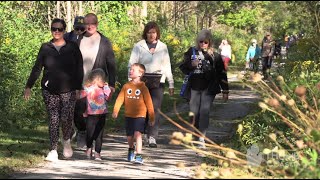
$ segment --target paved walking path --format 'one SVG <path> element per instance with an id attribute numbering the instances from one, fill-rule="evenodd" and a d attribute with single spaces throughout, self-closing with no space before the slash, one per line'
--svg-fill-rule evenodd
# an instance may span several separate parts
<path id="1" fill-rule="evenodd" d="M 124 131 L 114 134 L 105 135 L 105 140 L 102 149 L 102 161 L 87 160 L 84 151 L 79 150 L 75 150 L 72 159 L 66 160 L 60 160 L 57 162 L 45 162 L 41 164 L 36 168 L 28 169 L 20 173 L 14 174 L 12 178 L 17 179 L 63 179 L 67 178 L 118 179 L 128 178 L 132 179 L 139 178 L 153 178 L 188 179 L 194 177 L 194 167 L 200 164 L 201 159 L 194 151 L 178 146 L 169 144 L 171 134 L 178 129 L 163 118 L 163 124 L 160 128 L 160 136 L 158 141 L 158 148 L 143 147 L 144 165 L 133 164 L 126 161 L 127 151 L 127 145 Z M 248 104 L 256 102 L 257 96 L 247 89 L 231 89 L 228 102 L 223 103 L 220 95 L 217 96 L 212 109 L 210 122 L 211 124 L 207 136 L 213 140 L 222 142 L 231 137 L 235 130 L 236 123 L 235 119 L 239 119 L 250 113 L 251 110 Z M 188 105 L 185 103 L 177 108 L 179 112 L 188 112 Z M 229 77 L 230 82 L 238 81 L 235 75 Z M 175 165 L 180 162 L 185 164 L 185 168 L 179 168 Z"/>

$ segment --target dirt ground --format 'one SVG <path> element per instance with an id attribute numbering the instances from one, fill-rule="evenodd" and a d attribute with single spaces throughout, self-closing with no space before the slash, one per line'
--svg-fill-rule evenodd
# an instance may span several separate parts
<path id="1" fill-rule="evenodd" d="M 134 179 L 138 178 L 149 179 L 189 179 L 194 177 L 194 168 L 201 163 L 201 159 L 199 155 L 193 151 L 176 145 L 169 145 L 170 137 L 174 131 L 179 131 L 176 127 L 163 118 L 159 133 L 158 148 L 143 147 L 144 165 L 134 164 L 126 161 L 127 151 L 127 145 L 124 131 L 116 134 L 109 134 L 105 136 L 104 142 L 101 153 L 103 161 L 87 160 L 83 150 L 75 150 L 72 159 L 64 160 L 60 160 L 57 162 L 44 162 L 40 164 L 36 168 L 26 169 L 22 172 L 13 175 L 11 179 L 69 179 L 73 178 L 100 179 L 123 179 L 127 178 Z M 235 130 L 236 120 L 249 114 L 252 110 L 250 104 L 255 103 L 258 99 L 257 95 L 248 89 L 241 88 L 239 89 L 234 89 L 230 88 L 229 101 L 225 103 L 222 102 L 221 95 L 217 96 L 212 107 L 211 113 L 210 126 L 207 136 L 214 141 L 223 142 L 232 136 Z M 184 104 L 176 108 L 180 112 L 188 112 L 188 104 Z M 228 82 L 237 82 L 236 75 L 231 75 Z M 180 162 L 185 164 L 185 168 L 178 168 L 177 165 Z"/>

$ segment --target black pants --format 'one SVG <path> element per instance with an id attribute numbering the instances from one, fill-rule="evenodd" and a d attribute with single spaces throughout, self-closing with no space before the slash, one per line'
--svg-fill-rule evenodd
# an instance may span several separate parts
<path id="1" fill-rule="evenodd" d="M 266 57 L 262 57 L 262 70 L 264 75 L 268 75 L 267 73 L 267 69 L 268 70 L 271 68 L 273 59 L 272 59 L 271 55 L 270 57 L 268 56 Z"/>
<path id="2" fill-rule="evenodd" d="M 87 128 L 87 138 L 86 136 L 87 142 L 86 141 L 87 148 L 92 148 L 93 142 L 95 139 L 95 152 L 100 153 L 101 151 L 103 140 L 103 135 L 106 118 L 106 114 L 103 114 L 99 115 L 88 115 L 86 126 Z"/>
<path id="3" fill-rule="evenodd" d="M 162 99 L 163 101 L 164 87 L 164 83 L 160 83 L 160 84 L 159 88 L 149 89 L 149 90 L 152 100 L 154 108 L 155 116 L 155 122 L 154 126 L 149 126 L 148 122 L 149 120 L 148 115 L 146 116 L 145 133 L 146 134 L 149 136 L 147 137 L 151 136 L 155 138 L 158 136 L 158 133 L 160 121 L 160 114 L 157 109 L 161 109 Z"/>
<path id="4" fill-rule="evenodd" d="M 86 119 L 88 118 L 83 117 L 83 113 L 85 112 L 87 106 L 86 105 L 86 98 L 81 98 L 83 99 L 79 99 L 76 101 L 74 113 L 74 121 L 75 127 L 76 127 L 78 131 L 85 131 L 86 129 Z"/>

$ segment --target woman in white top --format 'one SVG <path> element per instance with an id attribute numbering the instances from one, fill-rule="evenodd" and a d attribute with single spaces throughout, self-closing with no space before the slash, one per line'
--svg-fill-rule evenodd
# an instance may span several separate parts
<path id="1" fill-rule="evenodd" d="M 223 39 L 219 47 L 220 51 L 220 53 L 222 57 L 225 67 L 226 70 L 228 70 L 228 66 L 229 62 L 231 59 L 231 47 L 227 40 L 224 39 L 224 41 Z"/>
<path id="2" fill-rule="evenodd" d="M 154 22 L 148 22 L 145 26 L 142 36 L 143 39 L 136 43 L 133 48 L 128 65 L 128 69 L 135 63 L 140 63 L 144 65 L 146 69 L 146 73 L 151 73 L 158 72 L 162 74 L 159 87 L 157 88 L 149 88 L 149 91 L 152 98 L 155 114 L 155 122 L 154 126 L 148 126 L 148 118 L 146 118 L 146 131 L 147 137 L 146 137 L 150 147 L 157 147 L 156 140 L 158 135 L 159 123 L 160 115 L 157 109 L 161 109 L 161 104 L 163 99 L 164 89 L 164 85 L 166 78 L 169 85 L 169 94 L 171 97 L 174 93 L 174 82 L 172 73 L 171 68 L 170 58 L 166 44 L 160 41 L 160 30 L 158 25 Z"/>

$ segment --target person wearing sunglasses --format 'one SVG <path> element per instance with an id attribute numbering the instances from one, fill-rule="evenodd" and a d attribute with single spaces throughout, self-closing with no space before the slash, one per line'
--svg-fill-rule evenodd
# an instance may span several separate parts
<path id="1" fill-rule="evenodd" d="M 72 157 L 73 153 L 70 140 L 73 120 L 74 110 L 77 94 L 79 94 L 82 87 L 83 73 L 83 62 L 82 55 L 78 46 L 75 42 L 63 39 L 63 34 L 65 33 L 66 25 L 65 21 L 62 19 L 56 18 L 51 21 L 51 31 L 52 39 L 48 42 L 42 44 L 31 72 L 26 84 L 24 92 L 24 96 L 25 100 L 29 100 L 31 96 L 31 90 L 41 73 L 43 74 L 41 82 L 42 95 L 46 106 L 49 122 L 50 151 L 44 160 L 51 161 L 58 161 L 58 156 L 59 128 L 61 123 L 62 131 L 63 151 L 63 155 L 66 159 Z"/>
<path id="2" fill-rule="evenodd" d="M 84 22 L 84 17 L 82 16 L 76 16 L 74 20 L 73 30 L 70 32 L 64 34 L 64 38 L 68 40 L 74 41 L 76 42 L 79 37 L 79 35 L 84 33 L 86 29 Z"/>
<path id="3" fill-rule="evenodd" d="M 226 102 L 228 99 L 229 88 L 228 84 L 227 75 L 223 61 L 221 55 L 215 52 L 213 48 L 213 38 L 211 32 L 206 29 L 202 29 L 198 34 L 195 40 L 195 46 L 189 48 L 184 54 L 184 59 L 182 64 L 184 71 L 182 72 L 186 75 L 189 75 L 189 79 L 191 95 L 189 103 L 190 112 L 189 113 L 190 123 L 202 133 L 199 138 L 199 148 L 205 148 L 205 138 L 209 124 L 209 115 L 212 103 L 215 98 L 216 94 L 223 93 L 223 100 Z"/>

